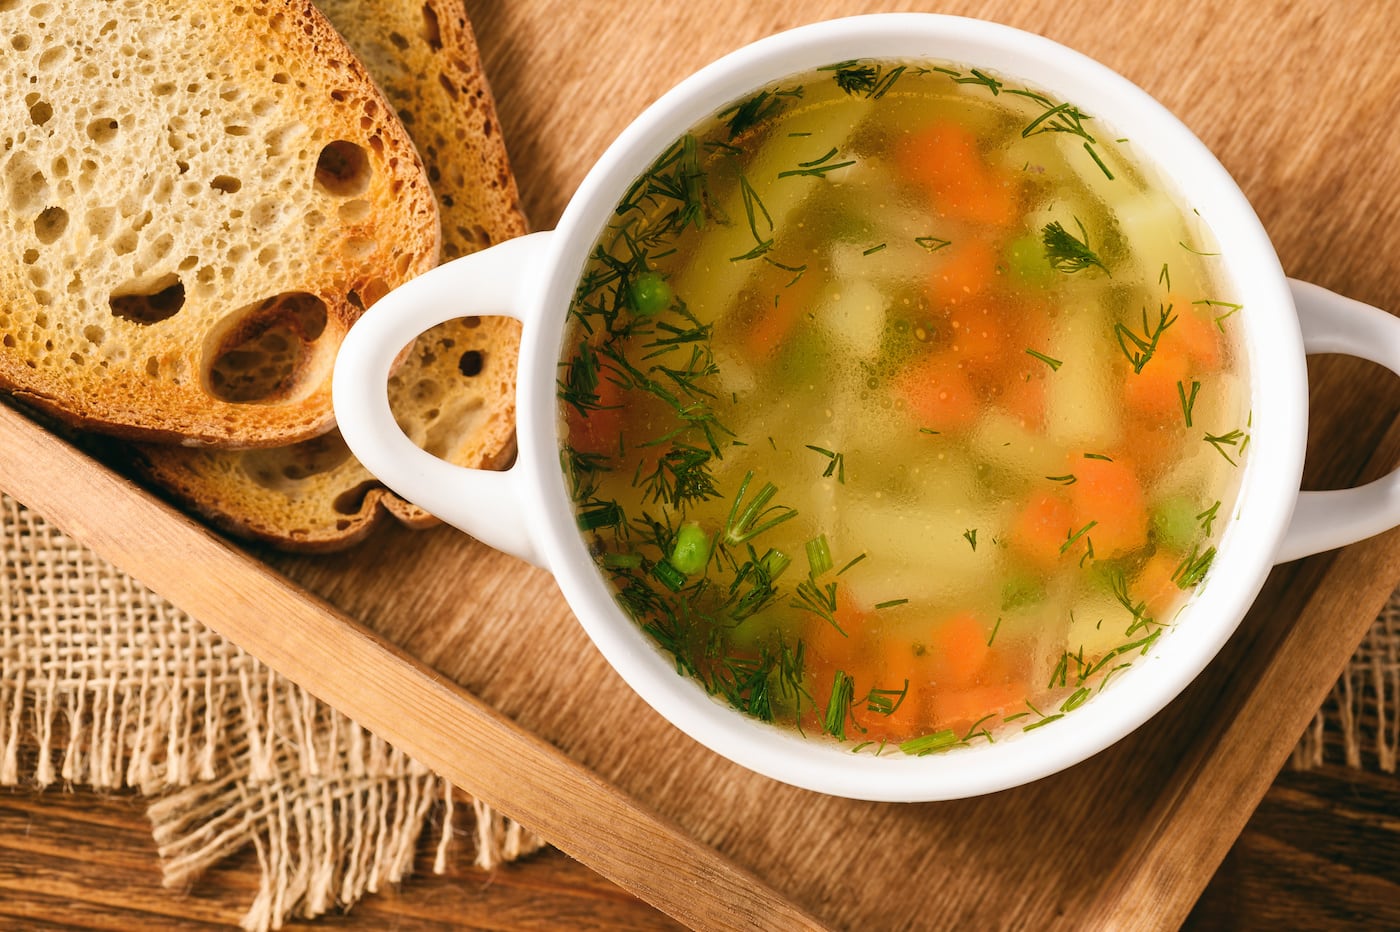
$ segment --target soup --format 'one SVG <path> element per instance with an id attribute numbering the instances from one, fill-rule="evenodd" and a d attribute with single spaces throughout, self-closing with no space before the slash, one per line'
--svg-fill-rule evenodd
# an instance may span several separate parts
<path id="1" fill-rule="evenodd" d="M 1234 304 L 1209 231 L 1124 140 L 1071 104 L 980 69 L 939 62 L 861 60 L 834 64 L 767 87 L 721 111 L 673 143 L 629 190 L 593 249 L 574 295 L 559 370 L 561 454 L 583 536 L 619 603 L 686 675 L 743 713 L 868 753 L 930 753 L 1048 725 L 1074 710 L 1148 652 L 1205 580 L 1232 506 L 1250 435 L 1246 364 Z"/>

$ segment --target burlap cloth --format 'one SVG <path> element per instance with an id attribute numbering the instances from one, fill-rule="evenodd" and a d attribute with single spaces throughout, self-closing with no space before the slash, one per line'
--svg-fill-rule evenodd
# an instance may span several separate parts
<path id="1" fill-rule="evenodd" d="M 257 849 L 260 887 L 242 923 L 248 929 L 278 928 L 290 916 L 315 917 L 408 876 L 420 845 L 433 845 L 437 871 L 464 845 L 454 845 L 453 790 L 441 778 L 300 689 L 71 540 L 32 512 L 0 493 L 4 571 L 0 578 L 0 785 L 46 787 L 58 783 L 105 789 L 132 788 L 149 797 L 149 812 L 167 886 L 185 887 L 215 862 L 248 845 Z M 1400 738 L 1400 593 L 1399 589 L 1371 629 L 1292 756 L 1294 767 L 1311 767 L 1336 754 L 1348 765 L 1395 772 Z M 472 803 L 474 863 L 488 868 L 534 850 L 543 842 L 479 803 Z"/>
<path id="2" fill-rule="evenodd" d="M 167 887 L 185 888 L 210 865 L 246 846 L 255 847 L 262 877 L 242 924 L 250 930 L 278 928 L 291 916 L 314 917 L 408 876 L 421 844 L 435 847 L 435 869 L 445 870 L 449 857 L 469 857 L 486 869 L 539 848 L 543 842 L 476 801 L 469 815 L 475 844 L 455 843 L 454 789 L 424 767 L 319 701 L 59 532 L 40 517 L 0 492 L 0 537 L 5 569 L 0 575 L 0 785 L 46 788 L 54 784 L 135 790 L 145 795 Z"/>

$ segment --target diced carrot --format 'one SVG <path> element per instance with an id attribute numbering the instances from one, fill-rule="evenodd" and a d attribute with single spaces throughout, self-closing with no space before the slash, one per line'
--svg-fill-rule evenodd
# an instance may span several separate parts
<path id="1" fill-rule="evenodd" d="M 758 311 L 749 323 L 743 341 L 750 357 L 756 360 L 768 359 L 790 338 L 804 313 L 808 311 L 816 292 L 816 276 L 803 275 L 795 281 L 780 286 L 773 300 L 764 300 Z"/>
<path id="2" fill-rule="evenodd" d="M 972 237 L 939 250 L 929 282 L 929 295 L 936 306 L 957 305 L 986 292 L 993 285 L 997 272 L 998 255 L 993 245 L 984 238 Z"/>
<path id="3" fill-rule="evenodd" d="M 931 669 L 936 689 L 943 690 L 974 685 L 988 656 L 990 628 L 973 612 L 964 610 L 939 623 L 932 631 L 928 648 L 931 659 Z"/>
<path id="4" fill-rule="evenodd" d="M 933 697 L 931 704 L 932 727 L 951 727 L 960 732 L 989 715 L 1003 715 L 1022 706 L 1029 692 L 1025 683 L 1011 679 L 1000 682 L 994 682 L 961 690 L 940 692 Z M 994 726 L 994 722 L 987 722 L 988 726 Z"/>
<path id="5" fill-rule="evenodd" d="M 1012 369 L 1001 381 L 996 390 L 997 403 L 1002 409 L 1015 416 L 1023 427 L 1033 430 L 1041 430 L 1045 422 L 1046 402 L 1045 378 L 1042 374 L 1016 372 Z"/>
<path id="6" fill-rule="evenodd" d="M 929 721 L 928 707 L 930 672 L 927 652 L 920 656 L 915 645 L 900 637 L 887 638 L 883 649 L 862 668 L 855 685 L 858 698 L 869 698 L 872 688 L 887 691 L 883 697 L 892 704 L 898 700 L 898 707 L 889 714 L 870 708 L 868 702 L 856 710 L 856 717 L 864 731 L 862 740 L 899 742 L 917 734 Z M 907 689 L 902 698 L 889 694 L 905 687 L 907 681 Z"/>
<path id="7" fill-rule="evenodd" d="M 1178 554 L 1159 549 L 1143 566 L 1128 584 L 1128 589 L 1131 599 L 1145 603 L 1148 615 L 1162 621 L 1168 621 L 1164 616 L 1183 592 L 1172 578 L 1184 558 Z"/>
<path id="8" fill-rule="evenodd" d="M 1061 548 L 1073 532 L 1074 513 L 1062 493 L 1050 491 L 1035 495 L 1021 512 L 1010 533 L 1008 545 L 1040 569 L 1047 569 L 1055 565 L 1062 555 Z"/>
<path id="9" fill-rule="evenodd" d="M 568 429 L 568 443 L 576 452 L 596 454 L 612 454 L 617 452 L 622 427 L 626 392 L 622 387 L 604 374 L 598 379 L 597 394 L 597 406 L 583 411 L 571 405 L 567 406 L 565 418 Z"/>
<path id="10" fill-rule="evenodd" d="M 1167 296 L 1163 303 L 1170 304 L 1175 320 L 1163 333 L 1159 342 L 1159 351 L 1163 348 L 1183 353 L 1205 370 L 1213 370 L 1220 365 L 1224 335 L 1215 324 L 1215 314 L 1211 306 L 1194 304 L 1182 295 L 1173 293 Z"/>
<path id="11" fill-rule="evenodd" d="M 903 399 L 910 416 L 922 426 L 942 431 L 959 429 L 971 426 L 978 418 L 979 408 L 974 388 L 965 370 L 953 354 L 945 352 L 923 356 L 895 380 L 894 389 L 897 395 Z"/>
<path id="12" fill-rule="evenodd" d="M 967 128 L 951 122 L 937 122 L 906 137 L 896 149 L 895 159 L 900 172 L 928 193 L 933 210 L 945 217 L 994 226 L 1006 226 L 1014 222 L 1019 195 L 1012 176 L 997 172 L 988 164 L 979 150 L 977 137 Z"/>
<path id="13" fill-rule="evenodd" d="M 1171 422 L 1184 426 L 1184 416 L 1178 383 L 1182 383 L 1189 394 L 1190 383 L 1188 362 L 1184 354 L 1170 351 L 1169 347 L 1159 346 L 1158 350 L 1137 373 L 1125 361 L 1121 364 L 1124 403 L 1129 411 L 1156 423 Z"/>
<path id="14" fill-rule="evenodd" d="M 1069 488 L 1076 530 L 1095 522 L 1087 533 L 1097 556 L 1107 557 L 1135 550 L 1147 542 L 1148 514 L 1142 485 L 1132 466 L 1122 458 L 1108 460 L 1085 458 L 1077 462 L 1074 472 L 1077 481 Z"/>
<path id="15" fill-rule="evenodd" d="M 974 373 L 985 373 L 1004 368 L 1007 343 L 1003 334 L 1004 326 L 1000 310 L 993 302 L 977 300 L 951 309 L 941 320 L 943 332 L 940 337 L 947 347 L 963 364 L 965 368 Z"/>

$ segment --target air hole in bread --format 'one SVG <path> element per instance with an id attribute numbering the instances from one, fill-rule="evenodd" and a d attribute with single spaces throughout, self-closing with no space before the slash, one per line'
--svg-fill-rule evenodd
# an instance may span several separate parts
<path id="1" fill-rule="evenodd" d="M 394 47 L 400 51 L 405 51 L 409 48 L 409 43 L 407 39 L 397 32 L 391 31 L 388 36 L 389 40 Z"/>
<path id="2" fill-rule="evenodd" d="M 372 171 L 368 155 L 362 147 L 353 142 L 342 140 L 336 140 L 326 145 L 319 154 L 315 170 L 316 185 L 335 197 L 353 197 L 361 195 L 368 189 Z"/>
<path id="3" fill-rule="evenodd" d="M 337 495 L 332 503 L 332 507 L 337 513 L 345 515 L 356 515 L 362 510 L 367 495 L 374 489 L 379 487 L 379 483 L 372 481 L 366 481 Z"/>
<path id="4" fill-rule="evenodd" d="M 41 99 L 30 104 L 29 109 L 29 114 L 31 121 L 36 125 L 42 126 L 52 118 L 53 112 L 52 105 Z"/>
<path id="5" fill-rule="evenodd" d="M 462 375 L 469 378 L 479 375 L 484 367 L 484 356 L 479 350 L 469 350 L 460 357 L 458 364 L 458 368 Z"/>
<path id="6" fill-rule="evenodd" d="M 439 22 L 437 14 L 430 3 L 424 3 L 422 10 L 423 19 L 422 36 L 434 52 L 440 51 L 443 47 Z"/>
<path id="7" fill-rule="evenodd" d="M 118 121 L 109 117 L 102 117 L 92 120 L 87 124 L 86 133 L 90 139 L 100 144 L 104 144 L 111 141 L 116 136 L 119 129 Z"/>
<path id="8" fill-rule="evenodd" d="M 141 324 L 153 324 L 171 318 L 183 307 L 185 300 L 185 287 L 174 273 L 169 273 L 152 280 L 141 280 L 130 282 L 114 291 L 108 300 L 112 314 L 119 318 Z"/>
<path id="9" fill-rule="evenodd" d="M 59 238 L 67 228 L 69 217 L 67 211 L 60 207 L 50 206 L 42 210 L 34 222 L 35 237 L 44 245 L 52 244 Z"/>
<path id="10" fill-rule="evenodd" d="M 235 177 L 226 175 L 218 175 L 213 178 L 210 183 L 210 187 L 223 193 L 234 193 L 241 189 L 242 184 L 241 180 Z"/>
<path id="11" fill-rule="evenodd" d="M 87 325 L 83 331 L 83 335 L 88 342 L 94 345 L 99 345 L 105 340 L 105 332 L 103 328 L 97 325 Z"/>
<path id="12" fill-rule="evenodd" d="M 39 257 L 38 249 L 30 248 L 23 253 L 23 260 L 25 264 L 30 265 L 36 263 Z"/>
<path id="13" fill-rule="evenodd" d="M 29 36 L 25 34 L 18 34 L 12 37 L 11 42 L 12 47 L 18 51 L 24 51 L 28 50 L 31 44 L 31 40 Z"/>
<path id="14" fill-rule="evenodd" d="M 241 454 L 240 463 L 245 473 L 257 484 L 275 491 L 288 491 L 295 485 L 315 476 L 330 472 L 350 459 L 351 453 L 338 432 L 333 432 L 285 447 L 249 450 Z"/>
<path id="15" fill-rule="evenodd" d="M 207 383 L 210 392 L 217 398 L 232 403 L 270 403 L 291 397 L 297 385 L 299 370 L 307 349 L 324 331 L 328 318 L 326 304 L 318 297 L 302 291 L 280 294 L 235 313 L 227 323 L 210 358 Z"/>

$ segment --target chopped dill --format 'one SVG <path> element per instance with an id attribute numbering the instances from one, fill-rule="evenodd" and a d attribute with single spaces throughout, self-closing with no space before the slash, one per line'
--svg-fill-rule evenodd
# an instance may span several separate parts
<path id="1" fill-rule="evenodd" d="M 577 525 L 580 530 L 585 532 L 608 528 L 618 527 L 624 523 L 623 511 L 616 501 L 598 502 L 589 503 L 580 508 L 577 515 Z"/>
<path id="2" fill-rule="evenodd" d="M 730 140 L 734 139 L 760 123 L 774 116 L 785 104 L 784 98 L 802 98 L 803 88 L 799 86 L 790 89 L 764 90 L 721 111 L 718 115 L 719 120 L 725 120 Z"/>
<path id="3" fill-rule="evenodd" d="M 752 539 L 786 521 L 797 516 L 797 511 L 789 506 L 776 505 L 764 508 L 777 492 L 777 488 L 770 482 L 765 482 L 745 506 L 744 498 L 754 473 L 749 470 L 742 481 L 728 516 L 724 533 L 724 541 L 736 546 Z"/>
<path id="4" fill-rule="evenodd" d="M 1159 284 L 1165 283 L 1165 287 L 1169 290 L 1171 289 L 1171 281 L 1168 264 L 1164 262 L 1159 275 Z"/>
<path id="5" fill-rule="evenodd" d="M 844 671 L 838 670 L 834 677 L 830 696 L 822 722 L 823 731 L 843 741 L 846 740 L 846 723 L 851 717 L 854 694 L 854 682 Z"/>
<path id="6" fill-rule="evenodd" d="M 1192 303 L 1212 308 L 1227 308 L 1226 312 L 1213 318 L 1218 329 L 1224 333 L 1224 321 L 1241 310 L 1243 306 L 1237 303 L 1206 299 L 1202 299 Z"/>
<path id="7" fill-rule="evenodd" d="M 1216 554 L 1216 548 L 1210 547 L 1203 553 L 1199 553 L 1198 546 L 1194 547 L 1190 555 L 1182 560 L 1172 575 L 1172 579 L 1180 589 L 1184 590 L 1195 586 L 1200 583 L 1209 569 Z"/>
<path id="8" fill-rule="evenodd" d="M 863 552 L 850 560 L 837 571 L 836 575 L 839 576 L 843 574 L 848 570 L 867 558 L 867 553 Z"/>
<path id="9" fill-rule="evenodd" d="M 908 66 L 900 65 L 884 72 L 879 64 L 864 63 L 859 60 L 852 60 L 817 69 L 821 71 L 833 71 L 835 80 L 839 88 L 849 95 L 866 97 L 873 100 L 882 98 L 906 70 Z"/>
<path id="10" fill-rule="evenodd" d="M 1039 360 L 1049 366 L 1053 371 L 1057 371 L 1063 365 L 1062 361 L 1030 348 L 1026 348 L 1025 353 Z"/>
<path id="11" fill-rule="evenodd" d="M 805 162 L 798 162 L 798 168 L 779 172 L 776 177 L 781 178 L 795 176 L 823 176 L 829 172 L 854 165 L 856 160 L 849 160 L 838 162 L 831 161 L 837 154 L 838 149 L 834 147 L 818 158 Z"/>
<path id="12" fill-rule="evenodd" d="M 1142 313 L 1143 333 L 1139 335 L 1120 322 L 1115 323 L 1115 332 L 1119 346 L 1132 366 L 1135 374 L 1139 374 L 1155 353 L 1162 333 L 1178 319 L 1172 313 L 1173 305 L 1159 305 L 1159 316 L 1156 324 L 1150 324 L 1145 307 Z"/>
<path id="13" fill-rule="evenodd" d="M 1074 484 L 1078 481 L 1076 476 L 1073 473 L 1060 476 L 1050 476 L 1044 477 L 1050 481 L 1060 483 L 1064 485 L 1070 485 Z"/>
<path id="14" fill-rule="evenodd" d="M 975 553 L 977 546 L 977 529 L 968 529 L 963 532 L 963 538 L 969 542 L 971 548 Z"/>
<path id="15" fill-rule="evenodd" d="M 825 470 L 822 474 L 823 478 L 828 478 L 835 474 L 840 484 L 845 484 L 844 454 L 808 444 L 806 448 L 827 457 L 829 462 Z"/>
<path id="16" fill-rule="evenodd" d="M 990 647 L 995 639 L 1002 621 L 1002 617 L 998 616 L 988 639 L 987 644 Z"/>
<path id="17" fill-rule="evenodd" d="M 1213 522 L 1216 518 L 1222 502 L 1217 500 L 1207 509 L 1195 516 L 1198 521 L 1202 522 L 1204 533 L 1208 536 L 1210 535 Z"/>
<path id="18" fill-rule="evenodd" d="M 1113 459 L 1109 456 L 1097 453 L 1086 453 L 1082 455 L 1084 459 L 1096 460 L 1108 462 L 1113 462 Z"/>
<path id="19" fill-rule="evenodd" d="M 1183 241 L 1179 241 L 1178 245 L 1187 251 L 1199 256 L 1206 257 L 1213 257 L 1221 255 L 1217 252 L 1205 252 L 1197 250 L 1188 245 Z"/>
<path id="20" fill-rule="evenodd" d="M 1192 427 L 1192 413 L 1198 392 L 1201 386 L 1199 381 L 1193 380 L 1188 394 L 1183 381 L 1177 381 L 1178 392 L 1184 416 L 1186 428 Z"/>
<path id="21" fill-rule="evenodd" d="M 932 236 L 915 237 L 914 242 L 922 248 L 930 252 L 935 252 L 948 246 L 951 245 L 951 240 L 943 239 Z"/>
<path id="22" fill-rule="evenodd" d="M 905 678 L 901 689 L 871 689 L 864 700 L 864 704 L 868 711 L 887 716 L 892 715 L 902 704 L 907 695 L 909 688 L 909 680 Z"/>
<path id="23" fill-rule="evenodd" d="M 1099 523 L 1095 520 L 1091 520 L 1085 525 L 1077 531 L 1072 532 L 1068 532 L 1067 540 L 1060 546 L 1060 553 L 1064 554 L 1083 536 Z M 1092 544 L 1088 542 L 1089 538 L 1086 538 L 1086 542 L 1092 552 Z"/>
<path id="24" fill-rule="evenodd" d="M 926 427 L 921 427 L 918 432 L 931 435 L 937 435 L 941 434 L 941 431 L 934 429 Z"/>
<path id="25" fill-rule="evenodd" d="M 878 603 L 874 605 L 874 609 L 881 610 L 908 604 L 910 600 L 907 598 L 899 598 Z"/>
<path id="26" fill-rule="evenodd" d="M 1249 436 L 1239 429 L 1235 429 L 1227 433 L 1219 436 L 1207 433 L 1204 437 L 1205 442 L 1209 443 L 1233 466 L 1238 466 L 1237 461 L 1226 451 L 1225 447 L 1229 446 L 1233 447 L 1237 446 L 1242 453 Z"/>
<path id="27" fill-rule="evenodd" d="M 828 540 L 825 533 L 808 541 L 806 545 L 806 551 L 809 567 L 809 573 L 814 578 L 830 570 L 833 566 Z"/>
<path id="28" fill-rule="evenodd" d="M 1092 267 L 1097 267 L 1108 274 L 1108 269 L 1089 245 L 1087 232 L 1079 219 L 1075 217 L 1075 222 L 1079 229 L 1081 238 L 1077 238 L 1069 232 L 1057 221 L 1052 222 L 1043 227 L 1041 237 L 1047 260 L 1054 269 L 1066 273 L 1076 273 Z"/>
<path id="29" fill-rule="evenodd" d="M 913 756 L 922 756 L 950 749 L 963 743 L 956 732 L 949 727 L 935 732 L 908 740 L 899 744 L 899 748 L 903 753 Z"/>
<path id="30" fill-rule="evenodd" d="M 868 256 L 880 252 L 887 248 L 888 244 L 886 243 L 882 243 L 871 247 L 863 251 L 862 256 Z"/>

